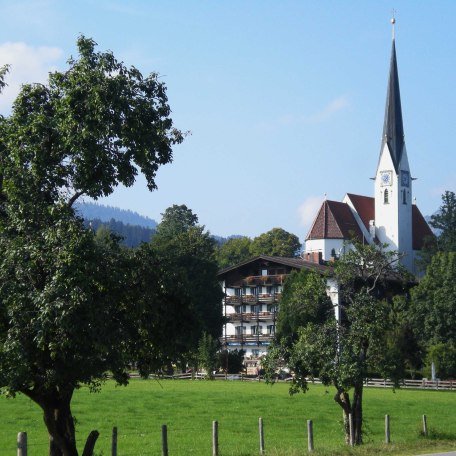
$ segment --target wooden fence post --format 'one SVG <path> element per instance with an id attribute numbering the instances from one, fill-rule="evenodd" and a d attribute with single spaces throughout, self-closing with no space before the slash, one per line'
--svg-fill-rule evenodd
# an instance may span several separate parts
<path id="1" fill-rule="evenodd" d="M 353 416 L 350 412 L 349 417 L 349 443 L 352 448 L 354 445 L 354 429 Z"/>
<path id="2" fill-rule="evenodd" d="M 212 432 L 212 456 L 218 456 L 218 423 L 217 421 L 213 421 Z"/>
<path id="3" fill-rule="evenodd" d="M 424 415 L 422 416 L 423 428 L 423 435 L 427 437 L 428 435 L 427 419 L 426 415 Z"/>
<path id="4" fill-rule="evenodd" d="M 313 433 L 313 424 L 312 420 L 307 420 L 307 426 L 308 446 L 308 451 L 311 452 L 314 450 Z"/>
<path id="5" fill-rule="evenodd" d="M 386 415 L 385 416 L 385 443 L 388 444 L 391 442 L 390 435 L 390 418 L 388 414 Z"/>
<path id="6" fill-rule="evenodd" d="M 111 443 L 112 452 L 111 450 L 112 456 L 117 456 L 117 436 L 118 432 L 117 427 L 113 427 L 112 432 L 112 445 Z"/>
<path id="7" fill-rule="evenodd" d="M 264 455 L 264 436 L 263 421 L 261 417 L 259 419 L 259 435 L 260 451 L 260 455 Z"/>
<path id="8" fill-rule="evenodd" d="M 25 432 L 19 432 L 17 438 L 17 456 L 27 456 L 27 433 Z"/>
<path id="9" fill-rule="evenodd" d="M 162 425 L 161 429 L 162 439 L 162 456 L 168 456 L 168 448 L 167 429 L 167 425 Z"/>

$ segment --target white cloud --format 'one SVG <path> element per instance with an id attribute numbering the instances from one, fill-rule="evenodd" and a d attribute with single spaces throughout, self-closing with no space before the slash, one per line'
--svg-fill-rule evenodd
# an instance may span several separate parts
<path id="1" fill-rule="evenodd" d="M 326 121 L 336 113 L 345 109 L 349 107 L 350 103 L 349 99 L 347 95 L 343 95 L 334 99 L 327 104 L 323 109 L 308 117 L 307 120 L 312 123 L 320 123 Z"/>
<path id="2" fill-rule="evenodd" d="M 14 99 L 17 95 L 22 84 L 26 83 L 45 82 L 50 71 L 56 70 L 57 65 L 63 54 L 63 50 L 57 47 L 35 46 L 30 46 L 22 42 L 7 42 L 0 44 L 0 66 L 6 64 L 10 64 L 10 72 L 6 77 L 6 81 L 8 85 L 0 96 L 0 112 L 5 113 L 9 110 Z"/>
<path id="3" fill-rule="evenodd" d="M 324 200 L 324 196 L 308 196 L 298 208 L 297 211 L 299 217 L 300 225 L 309 230 L 310 226 L 315 218 L 318 210 Z"/>

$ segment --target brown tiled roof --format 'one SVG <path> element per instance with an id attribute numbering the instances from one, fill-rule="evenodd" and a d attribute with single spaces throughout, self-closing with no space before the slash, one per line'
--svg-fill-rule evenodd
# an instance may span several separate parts
<path id="1" fill-rule="evenodd" d="M 324 201 L 308 234 L 306 239 L 349 239 L 355 236 L 361 241 L 363 239 L 363 235 L 359 226 L 355 219 L 351 210 L 347 203 L 326 200 Z"/>
<path id="2" fill-rule="evenodd" d="M 413 250 L 421 250 L 424 244 L 425 238 L 434 236 L 430 228 L 417 206 L 414 204 L 412 207 L 412 219 L 413 235 L 412 242 L 413 246 Z"/>
<path id="3" fill-rule="evenodd" d="M 369 221 L 375 220 L 375 201 L 373 197 L 370 197 L 348 193 L 347 195 L 353 204 L 355 210 L 358 214 L 363 222 L 367 230 L 369 230 Z"/>
<path id="4" fill-rule="evenodd" d="M 263 260 L 272 262 L 292 267 L 298 269 L 312 269 L 321 271 L 325 271 L 329 268 L 326 265 L 317 263 L 300 258 L 260 255 L 244 261 L 237 264 L 223 269 L 218 272 L 217 276 L 220 277 L 224 276 L 225 274 L 238 268 L 258 260 Z"/>

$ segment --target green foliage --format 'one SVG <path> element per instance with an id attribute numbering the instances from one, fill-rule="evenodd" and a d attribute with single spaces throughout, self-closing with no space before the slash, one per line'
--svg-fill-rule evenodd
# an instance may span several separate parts
<path id="1" fill-rule="evenodd" d="M 197 226 L 198 222 L 198 217 L 185 205 L 174 205 L 164 210 L 166 211 L 162 214 L 162 221 L 157 227 L 156 231 L 158 236 L 169 237 L 167 238 L 186 232 L 191 228 Z"/>
<path id="2" fill-rule="evenodd" d="M 77 42 L 79 58 L 69 60 L 68 71 L 50 73 L 48 84 L 24 84 L 14 103 L 10 117 L 0 117 L 0 286 L 0 386 L 9 394 L 23 393 L 41 406 L 50 436 L 50 456 L 77 456 L 74 424 L 70 404 L 74 390 L 85 384 L 97 390 L 109 371 L 118 383 L 127 383 L 127 367 L 144 353 L 142 349 L 145 339 L 152 345 L 155 364 L 143 362 L 143 366 L 156 367 L 175 354 L 168 349 L 171 333 L 149 333 L 148 323 L 152 321 L 156 328 L 167 311 L 165 291 L 142 287 L 135 274 L 140 269 L 137 256 L 131 256 L 118 246 L 118 238 L 101 232 L 96 238 L 75 215 L 72 205 L 82 195 L 97 197 L 110 194 L 118 184 L 132 185 L 139 170 L 144 174 L 149 189 L 155 188 L 155 175 L 160 165 L 171 162 L 171 146 L 182 141 L 182 134 L 173 128 L 164 85 L 155 73 L 145 78 L 137 69 L 124 67 L 110 52 L 96 52 L 94 40 L 80 37 Z M 3 86 L 4 68 L 0 75 Z"/>
<path id="3" fill-rule="evenodd" d="M 220 268 L 228 267 L 249 259 L 252 255 L 250 249 L 251 249 L 252 241 L 249 237 L 239 237 L 237 238 L 232 238 L 230 239 L 219 247 L 216 254 L 218 264 Z"/>
<path id="4" fill-rule="evenodd" d="M 217 367 L 217 360 L 218 362 L 217 352 L 219 347 L 219 343 L 218 339 L 213 338 L 209 333 L 203 332 L 198 344 L 197 358 L 200 366 L 203 367 L 206 372 L 209 379 L 214 379 L 214 372 Z"/>
<path id="5" fill-rule="evenodd" d="M 456 379 L 456 344 L 453 342 L 448 342 L 446 343 L 437 343 L 428 347 L 426 358 L 426 364 L 424 372 L 427 378 L 431 378 L 431 366 L 434 362 L 437 377 L 440 379 Z"/>
<path id="6" fill-rule="evenodd" d="M 236 374 L 241 372 L 244 368 L 243 364 L 245 352 L 244 350 L 237 350 L 230 350 L 232 351 L 224 350 L 220 351 L 218 355 L 218 368 L 224 371 L 229 374 Z"/>
<path id="7" fill-rule="evenodd" d="M 442 196 L 442 204 L 437 213 L 431 216 L 430 226 L 440 231 L 437 242 L 439 251 L 448 252 L 456 252 L 456 197 L 454 192 L 446 191 Z"/>
<path id="8" fill-rule="evenodd" d="M 288 339 L 288 343 L 297 339 L 298 328 L 305 327 L 308 323 L 323 324 L 329 317 L 334 316 L 332 303 L 326 292 L 326 282 L 325 278 L 313 271 L 302 269 L 301 271 L 292 273 L 285 282 L 279 308 L 279 312 L 277 322 L 276 336 L 278 340 L 284 339 Z"/>
<path id="9" fill-rule="evenodd" d="M 411 290 L 411 312 L 414 329 L 417 336 L 424 346 L 448 342 L 456 344 L 456 252 L 438 252 L 432 259 L 425 276 L 416 287 Z"/>
<path id="10" fill-rule="evenodd" d="M 295 235 L 286 231 L 281 228 L 273 228 L 273 229 L 253 239 L 250 250 L 252 256 L 264 255 L 288 257 L 294 257 L 298 255 L 301 248 L 299 238 Z"/>
<path id="11" fill-rule="evenodd" d="M 404 279 L 401 268 L 397 266 L 398 258 L 397 252 L 384 251 L 383 246 L 368 246 L 355 243 L 354 248 L 349 250 L 335 265 L 333 279 L 337 282 L 339 289 L 339 318 L 338 322 L 328 311 L 329 307 L 324 298 L 324 289 L 317 279 L 309 274 L 303 277 L 302 282 L 295 279 L 300 277 L 295 275 L 291 283 L 290 296 L 296 296 L 295 309 L 288 304 L 294 301 L 287 296 L 286 312 L 284 320 L 286 324 L 279 329 L 283 334 L 281 339 L 276 340 L 264 363 L 269 381 L 273 381 L 275 373 L 282 363 L 287 365 L 294 374 L 289 393 L 308 390 L 308 379 L 318 377 L 326 386 L 333 385 L 336 389 L 334 400 L 343 408 L 346 439 L 349 439 L 348 415 L 352 415 L 354 422 L 354 437 L 356 445 L 363 442 L 362 433 L 363 413 L 362 408 L 363 382 L 369 371 L 375 371 L 398 381 L 397 375 L 402 373 L 404 363 L 401 357 L 385 355 L 387 333 L 393 320 L 390 306 L 382 297 L 382 290 L 387 283 Z M 297 332 L 297 337 L 290 342 L 284 336 L 287 331 Z M 293 290 L 294 284 L 299 284 L 298 290 Z"/>
<path id="12" fill-rule="evenodd" d="M 424 271 L 431 262 L 433 256 L 438 252 L 456 252 L 456 197 L 453 191 L 445 191 L 442 197 L 442 203 L 437 213 L 431 216 L 430 224 L 438 233 L 437 238 L 433 237 L 426 239 L 424 246 L 417 261 L 418 266 Z"/>

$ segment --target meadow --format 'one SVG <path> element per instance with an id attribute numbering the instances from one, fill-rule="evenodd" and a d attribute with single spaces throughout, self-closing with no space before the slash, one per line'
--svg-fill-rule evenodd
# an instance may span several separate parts
<path id="1" fill-rule="evenodd" d="M 132 380 L 128 387 L 118 387 L 112 382 L 107 382 L 100 393 L 92 393 L 86 388 L 81 388 L 73 398 L 73 411 L 77 421 L 77 434 L 80 449 L 90 429 L 96 429 L 101 433 L 96 447 L 96 455 L 111 455 L 110 447 L 112 426 L 118 426 L 118 454 L 122 456 L 161 455 L 161 424 L 168 424 L 169 455 L 211 455 L 212 420 L 218 420 L 220 455 L 225 456 L 249 456 L 258 454 L 258 418 L 263 417 L 266 454 L 273 456 L 295 456 L 307 454 L 306 419 L 313 419 L 316 455 L 362 455 L 379 454 L 408 455 L 428 453 L 439 450 L 456 450 L 456 392 L 366 388 L 364 398 L 365 428 L 365 445 L 358 449 L 348 449 L 344 443 L 341 408 L 333 401 L 333 390 L 319 385 L 311 385 L 308 393 L 289 396 L 287 384 L 281 383 L 271 386 L 262 382 L 165 380 Z M 39 408 L 27 398 L 20 395 L 14 399 L 0 398 L 0 455 L 14 455 L 16 451 L 16 436 L 19 431 L 27 431 L 29 444 L 29 456 L 41 456 L 47 454 L 48 438 Z M 392 444 L 387 446 L 383 444 L 385 414 L 390 414 Z M 420 435 L 422 413 L 427 415 L 430 434 L 427 438 Z"/>

